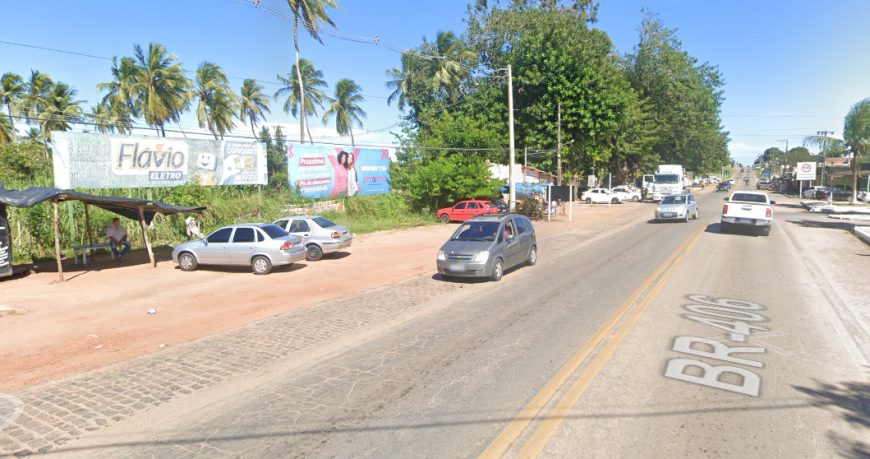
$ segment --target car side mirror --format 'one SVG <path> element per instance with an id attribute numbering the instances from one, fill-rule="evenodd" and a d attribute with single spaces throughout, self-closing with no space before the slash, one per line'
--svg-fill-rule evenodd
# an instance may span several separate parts
<path id="1" fill-rule="evenodd" d="M 506 237 L 506 240 L 509 241 L 513 240 L 514 239 L 514 235 L 510 234 L 509 233 Z"/>
<path id="2" fill-rule="evenodd" d="M 725 199 L 724 197 L 724 201 L 726 201 L 726 202 L 730 199 L 726 197 Z"/>
<path id="3" fill-rule="evenodd" d="M 205 246 L 206 245 L 207 247 L 208 243 L 208 239 L 207 238 L 203 238 L 203 242 Z"/>
<path id="4" fill-rule="evenodd" d="M 771 206 L 772 205 L 774 205 L 777 203 L 774 201 L 770 201 Z"/>

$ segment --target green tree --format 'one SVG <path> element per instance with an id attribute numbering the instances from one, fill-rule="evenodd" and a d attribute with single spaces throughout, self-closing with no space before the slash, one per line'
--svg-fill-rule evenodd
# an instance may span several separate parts
<path id="1" fill-rule="evenodd" d="M 321 88 L 326 88 L 327 84 L 323 77 L 322 71 L 316 70 L 311 62 L 305 59 L 299 61 L 300 71 L 295 64 L 286 78 L 279 75 L 276 76 L 285 86 L 279 89 L 273 96 L 276 100 L 283 95 L 287 97 L 283 107 L 284 112 L 291 114 L 298 119 L 303 127 L 308 127 L 305 123 L 305 115 L 317 115 L 316 106 L 322 108 L 324 99 L 327 98 L 325 93 Z M 300 87 L 305 89 L 300 92 L 299 79 L 294 78 L 294 74 L 298 74 L 303 83 Z M 300 136 L 300 142 L 304 142 L 304 137 Z M 305 110 L 299 110 L 304 104 Z M 309 138 L 311 137 L 309 129 Z"/>
<path id="2" fill-rule="evenodd" d="M 279 189 L 287 186 L 288 180 L 287 150 L 285 138 L 280 126 L 276 126 L 274 140 L 267 126 L 263 126 L 259 135 L 259 140 L 266 145 L 267 167 L 270 186 Z"/>
<path id="3" fill-rule="evenodd" d="M 860 159 L 866 156 L 870 147 L 870 98 L 866 98 L 851 107 L 844 120 L 843 139 L 846 148 L 852 155 L 851 165 L 852 171 L 852 195 L 850 203 L 853 205 L 858 203 L 857 197 L 858 167 Z"/>
<path id="4" fill-rule="evenodd" d="M 54 84 L 53 80 L 47 75 L 37 70 L 32 70 L 30 78 L 25 83 L 25 92 L 21 97 L 17 108 L 18 114 L 23 114 L 28 124 L 35 123 L 39 115 L 45 109 L 46 99 Z"/>
<path id="5" fill-rule="evenodd" d="M 674 30 L 667 29 L 657 15 L 644 11 L 645 16 L 639 28 L 639 41 L 632 53 L 625 56 L 623 65 L 625 73 L 633 88 L 645 102 L 657 128 L 657 140 L 651 148 L 664 163 L 681 164 L 689 170 L 700 172 L 718 170 L 730 161 L 727 145 L 729 140 L 727 132 L 722 129 L 720 111 L 724 98 L 722 75 L 717 68 L 706 63 L 700 64 L 698 60 L 682 49 L 682 44 L 676 37 Z"/>
<path id="6" fill-rule="evenodd" d="M 386 75 L 393 78 L 385 83 L 385 87 L 392 91 L 387 100 L 388 105 L 397 100 L 398 109 L 404 110 L 411 92 L 411 89 L 417 81 L 425 81 L 425 78 L 419 75 L 422 67 L 422 61 L 417 50 L 407 50 L 402 52 L 401 59 L 401 69 L 394 68 L 385 72 Z"/>
<path id="7" fill-rule="evenodd" d="M 44 98 L 43 109 L 38 115 L 37 120 L 46 141 L 50 141 L 52 131 L 66 131 L 71 129 L 70 123 L 81 121 L 83 111 L 82 104 L 86 101 L 80 100 L 75 100 L 78 91 L 66 84 L 58 81 L 49 91 Z"/>
<path id="8" fill-rule="evenodd" d="M 336 0 L 287 0 L 294 17 L 294 42 L 296 54 L 295 70 L 298 86 L 304 89 L 298 92 L 301 107 L 308 107 L 304 99 L 309 95 L 305 89 L 303 69 L 300 59 L 298 28 L 300 21 L 310 36 L 322 44 L 318 31 L 322 22 L 334 27 L 335 25 L 328 15 L 327 8 L 341 8 Z M 300 142 L 304 144 L 304 135 L 306 123 L 307 110 L 300 110 Z"/>
<path id="9" fill-rule="evenodd" d="M 17 140 L 14 130 L 13 118 L 4 115 L 0 115 L 0 144 L 7 144 L 16 142 Z"/>
<path id="10" fill-rule="evenodd" d="M 240 95 L 240 107 L 239 118 L 242 123 L 246 123 L 246 119 L 250 119 L 252 129 L 252 133 L 256 135 L 255 126 L 261 120 L 266 121 L 264 112 L 271 113 L 269 107 L 268 96 L 263 91 L 264 87 L 255 80 L 250 78 L 244 80 Z"/>
<path id="11" fill-rule="evenodd" d="M 101 103 L 106 108 L 99 108 L 102 128 L 98 127 L 102 133 L 104 128 L 111 132 L 117 131 L 123 134 L 128 134 L 132 132 L 133 117 L 142 116 L 136 105 L 136 95 L 132 89 L 139 72 L 134 59 L 129 57 L 124 57 L 119 60 L 113 56 L 111 72 L 114 79 L 110 82 L 101 83 L 96 86 L 98 91 L 108 91 Z"/>
<path id="12" fill-rule="evenodd" d="M 232 120 L 239 106 L 236 95 L 230 89 L 226 75 L 218 65 L 204 60 L 196 70 L 194 87 L 189 95 L 190 101 L 198 101 L 196 110 L 199 126 L 203 128 L 207 127 L 216 139 L 223 139 L 225 133 L 231 130 L 233 126 Z"/>
<path id="13" fill-rule="evenodd" d="M 23 81 L 20 76 L 14 73 L 9 72 L 4 74 L 0 78 L 0 105 L 5 105 L 7 110 L 8 118 L 8 123 L 4 123 L 4 130 L 8 135 L 9 141 L 14 142 L 18 140 L 14 128 L 14 110 L 21 98 L 25 93 L 25 86 Z"/>
<path id="14" fill-rule="evenodd" d="M 162 44 L 149 43 L 147 51 L 137 44 L 134 48 L 134 55 L 135 67 L 130 88 L 133 97 L 132 104 L 135 108 L 137 113 L 141 113 L 147 125 L 156 129 L 160 135 L 165 136 L 165 123 L 179 121 L 181 115 L 189 106 L 189 92 L 191 88 L 191 81 L 184 76 L 184 69 L 174 54 L 170 54 Z"/>
<path id="15" fill-rule="evenodd" d="M 361 119 L 366 118 L 366 113 L 358 104 L 365 102 L 365 98 L 361 94 L 362 89 L 352 80 L 344 78 L 338 81 L 335 87 L 334 99 L 329 99 L 332 103 L 323 116 L 323 120 L 324 125 L 328 124 L 330 118 L 335 117 L 336 132 L 341 136 L 350 135 L 352 142 L 352 146 L 355 147 L 355 143 L 352 131 L 354 126 L 363 127 Z"/>
<path id="16" fill-rule="evenodd" d="M 477 56 L 472 50 L 468 49 L 464 42 L 455 36 L 453 31 L 438 31 L 434 42 L 427 42 L 425 38 L 421 49 L 422 69 L 431 86 L 430 90 L 434 93 L 442 93 L 445 98 L 454 104 L 457 100 L 459 94 L 464 95 L 461 85 L 463 80 L 470 72 L 470 65 L 476 60 Z"/>

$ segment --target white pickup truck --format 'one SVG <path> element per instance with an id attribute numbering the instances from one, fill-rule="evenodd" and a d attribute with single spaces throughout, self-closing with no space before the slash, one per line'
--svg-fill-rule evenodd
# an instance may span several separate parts
<path id="1" fill-rule="evenodd" d="M 721 232 L 726 233 L 736 227 L 745 227 L 760 230 L 761 234 L 769 236 L 772 222 L 772 210 L 771 205 L 775 204 L 766 193 L 756 192 L 734 192 L 730 198 L 725 198 L 726 203 L 723 209 L 720 224 Z"/>

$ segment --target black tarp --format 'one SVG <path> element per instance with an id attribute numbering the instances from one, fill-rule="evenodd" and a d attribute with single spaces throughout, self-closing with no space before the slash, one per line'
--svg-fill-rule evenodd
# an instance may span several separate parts
<path id="1" fill-rule="evenodd" d="M 0 214 L 0 277 L 7 277 L 12 275 L 12 259 L 10 233 L 7 220 Z"/>
<path id="2" fill-rule="evenodd" d="M 95 195 L 69 190 L 63 190 L 52 187 L 29 187 L 23 190 L 6 190 L 2 181 L 0 181 L 0 202 L 15 207 L 31 207 L 47 200 L 70 201 L 81 201 L 137 221 L 139 220 L 138 208 L 142 207 L 145 223 L 149 225 L 157 213 L 170 214 L 201 212 L 207 207 L 184 207 L 159 202 L 140 199 Z"/>

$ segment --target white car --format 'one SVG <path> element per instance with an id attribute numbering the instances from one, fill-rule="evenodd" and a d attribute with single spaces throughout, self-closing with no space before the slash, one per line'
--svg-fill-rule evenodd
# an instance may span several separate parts
<path id="1" fill-rule="evenodd" d="M 729 232 L 734 228 L 741 227 L 760 231 L 762 235 L 766 236 L 770 234 L 772 222 L 772 205 L 776 203 L 770 200 L 767 193 L 759 192 L 734 192 L 730 198 L 725 198 L 726 204 L 723 208 L 720 224 L 721 232 L 725 233 Z"/>
<path id="2" fill-rule="evenodd" d="M 581 196 L 581 200 L 585 201 L 589 204 L 594 203 L 611 203 L 613 204 L 622 203 L 626 200 L 622 196 L 618 195 L 607 189 L 603 188 L 595 188 L 584 192 Z"/>
<path id="3" fill-rule="evenodd" d="M 824 186 L 814 186 L 804 189 L 803 192 L 802 197 L 806 199 L 815 199 L 817 191 L 828 191 L 829 188 Z"/>
<path id="4" fill-rule="evenodd" d="M 621 196 L 623 201 L 628 201 L 639 202 L 642 200 L 642 196 L 641 191 L 629 186 L 623 185 L 615 187 L 611 190 L 615 195 Z"/>

